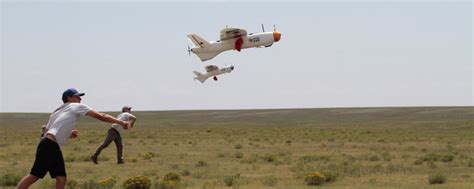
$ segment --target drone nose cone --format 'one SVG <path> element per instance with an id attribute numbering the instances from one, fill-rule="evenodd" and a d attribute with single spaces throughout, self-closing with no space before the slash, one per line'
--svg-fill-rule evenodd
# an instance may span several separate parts
<path id="1" fill-rule="evenodd" d="M 230 69 L 233 70 L 234 68 L 234 66 L 231 66 Z"/>
<path id="2" fill-rule="evenodd" d="M 281 37 L 281 33 L 279 32 L 275 32 L 277 31 L 273 32 L 274 42 L 278 42 L 279 41 Z"/>

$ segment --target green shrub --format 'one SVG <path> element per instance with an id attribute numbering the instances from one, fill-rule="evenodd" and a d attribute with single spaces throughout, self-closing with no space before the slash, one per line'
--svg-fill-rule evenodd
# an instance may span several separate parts
<path id="1" fill-rule="evenodd" d="M 155 184 L 156 187 L 154 188 L 163 189 L 174 189 L 178 188 L 179 184 L 179 183 L 181 180 L 180 175 L 176 173 L 170 172 L 172 173 L 167 173 L 162 180 L 159 181 L 157 185 Z"/>
<path id="2" fill-rule="evenodd" d="M 168 181 L 174 181 L 179 182 L 181 179 L 179 174 L 173 172 L 169 172 L 171 173 L 167 173 L 164 177 L 163 180 Z"/>
<path id="3" fill-rule="evenodd" d="M 243 158 L 244 154 L 241 152 L 235 152 L 234 157 L 238 159 L 239 159 Z"/>
<path id="4" fill-rule="evenodd" d="M 419 159 L 414 162 L 415 165 L 419 165 L 423 164 L 423 161 Z"/>
<path id="5" fill-rule="evenodd" d="M 183 176 L 187 176 L 191 175 L 190 171 L 186 169 L 183 170 L 179 173 Z"/>
<path id="6" fill-rule="evenodd" d="M 432 184 L 442 184 L 446 182 L 447 178 L 447 176 L 442 173 L 438 172 L 439 173 L 435 173 L 429 176 L 429 183 Z"/>
<path id="7" fill-rule="evenodd" d="M 470 167 L 474 167 L 474 159 L 472 158 L 468 160 L 467 166 Z"/>
<path id="8" fill-rule="evenodd" d="M 149 189 L 151 185 L 151 182 L 149 178 L 145 176 L 134 176 L 136 177 L 132 177 L 123 182 L 123 184 L 122 184 L 125 189 Z"/>
<path id="9" fill-rule="evenodd" d="M 331 182 L 335 181 L 337 176 L 336 174 L 329 171 L 321 171 L 321 174 L 326 178 L 325 181 L 326 182 Z"/>
<path id="10" fill-rule="evenodd" d="M 100 189 L 101 187 L 95 180 L 91 179 L 87 181 L 86 181 L 81 184 L 79 188 L 84 189 Z"/>
<path id="11" fill-rule="evenodd" d="M 143 155 L 142 156 L 143 160 L 149 160 L 153 158 L 154 156 L 155 158 L 155 153 L 151 152 L 148 152 Z"/>
<path id="12" fill-rule="evenodd" d="M 226 176 L 224 179 L 224 183 L 225 185 L 230 187 L 231 186 L 235 185 L 239 177 L 237 176 Z"/>
<path id="13" fill-rule="evenodd" d="M 433 162 L 434 161 L 438 161 L 439 157 L 437 154 L 432 153 L 430 154 L 425 155 L 427 156 L 422 157 L 422 160 L 426 162 L 429 161 Z"/>
<path id="14" fill-rule="evenodd" d="M 320 173 L 318 172 L 312 172 L 314 173 L 309 173 L 304 176 L 304 179 L 307 185 L 320 185 L 324 183 L 326 179 L 326 177 Z"/>
<path id="15" fill-rule="evenodd" d="M 108 177 L 104 179 L 98 181 L 98 184 L 102 187 L 100 188 L 109 189 L 113 188 L 113 186 L 118 182 L 112 177 Z"/>
<path id="16" fill-rule="evenodd" d="M 23 177 L 14 174 L 9 173 L 2 175 L 0 178 L 0 186 L 16 186 L 18 183 L 22 178 Z"/>
<path id="17" fill-rule="evenodd" d="M 244 147 L 240 144 L 237 144 L 233 147 L 236 149 L 242 149 Z"/>
<path id="18" fill-rule="evenodd" d="M 262 157 L 265 162 L 275 162 L 277 159 L 275 155 L 267 154 Z"/>
<path id="19" fill-rule="evenodd" d="M 218 153 L 217 156 L 219 158 L 224 158 L 226 156 L 225 153 Z"/>
<path id="20" fill-rule="evenodd" d="M 454 157 L 454 155 L 452 154 L 446 154 L 442 156 L 441 156 L 440 160 L 443 162 L 449 162 L 453 161 Z"/>
<path id="21" fill-rule="evenodd" d="M 194 165 L 197 167 L 203 167 L 208 165 L 207 162 L 203 161 L 199 161 Z"/>
<path id="22" fill-rule="evenodd" d="M 371 155 L 369 158 L 370 161 L 379 161 L 380 159 L 378 155 Z"/>
<path id="23" fill-rule="evenodd" d="M 73 179 L 67 179 L 67 181 L 66 185 L 68 189 L 74 189 L 78 188 L 79 183 L 77 183 L 79 182 Z"/>

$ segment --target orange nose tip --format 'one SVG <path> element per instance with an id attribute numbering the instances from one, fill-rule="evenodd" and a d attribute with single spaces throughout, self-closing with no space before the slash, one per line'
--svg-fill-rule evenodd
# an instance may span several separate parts
<path id="1" fill-rule="evenodd" d="M 278 42 L 279 41 L 281 37 L 281 33 L 279 32 L 275 32 L 277 31 L 273 32 L 274 42 Z"/>

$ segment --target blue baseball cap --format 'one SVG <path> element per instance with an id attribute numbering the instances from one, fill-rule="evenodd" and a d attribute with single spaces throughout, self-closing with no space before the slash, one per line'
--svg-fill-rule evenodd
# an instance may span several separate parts
<path id="1" fill-rule="evenodd" d="M 68 88 L 70 89 L 65 90 L 62 95 L 62 99 L 64 103 L 67 102 L 67 97 L 72 96 L 84 96 L 85 94 L 86 93 L 81 93 L 77 91 L 77 90 L 73 88 Z"/>

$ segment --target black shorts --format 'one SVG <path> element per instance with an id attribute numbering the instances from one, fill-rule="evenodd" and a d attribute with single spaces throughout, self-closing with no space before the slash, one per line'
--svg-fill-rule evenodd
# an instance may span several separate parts
<path id="1" fill-rule="evenodd" d="M 30 174 L 40 178 L 43 178 L 49 170 L 50 178 L 54 178 L 57 176 L 66 176 L 66 173 L 64 161 L 59 145 L 55 142 L 47 138 L 43 138 L 37 146 L 36 157 L 34 164 L 31 170 Z"/>

